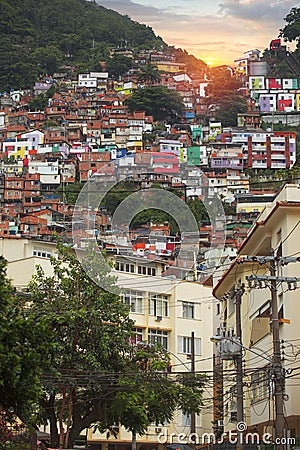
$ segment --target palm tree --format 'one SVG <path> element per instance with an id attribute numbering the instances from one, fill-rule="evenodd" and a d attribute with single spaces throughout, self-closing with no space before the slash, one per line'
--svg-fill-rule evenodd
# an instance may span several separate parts
<path id="1" fill-rule="evenodd" d="M 161 80 L 161 76 L 158 70 L 157 66 L 150 63 L 148 63 L 142 67 L 140 67 L 141 71 L 141 72 L 138 78 L 139 82 L 144 82 L 147 86 L 151 85 L 155 83 L 159 83 Z"/>

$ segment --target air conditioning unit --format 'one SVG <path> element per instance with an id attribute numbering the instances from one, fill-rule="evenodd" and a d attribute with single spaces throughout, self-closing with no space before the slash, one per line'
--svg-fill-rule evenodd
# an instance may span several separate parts
<path id="1" fill-rule="evenodd" d="M 156 433 L 161 433 L 163 429 L 161 428 L 163 427 L 156 427 L 155 430 Z"/>
<path id="2" fill-rule="evenodd" d="M 156 320 L 155 318 L 156 321 L 161 321 L 162 320 L 162 316 L 156 316 Z"/>

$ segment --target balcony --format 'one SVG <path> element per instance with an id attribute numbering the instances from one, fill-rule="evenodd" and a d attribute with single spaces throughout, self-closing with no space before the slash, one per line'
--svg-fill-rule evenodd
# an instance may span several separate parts
<path id="1" fill-rule="evenodd" d="M 286 167 L 286 162 L 281 162 L 283 163 L 279 162 L 272 162 L 271 164 L 271 168 L 280 168 L 285 169 Z"/>
<path id="2" fill-rule="evenodd" d="M 285 161 L 286 159 L 286 155 L 284 154 L 271 154 L 271 159 L 274 160 L 281 160 Z"/>

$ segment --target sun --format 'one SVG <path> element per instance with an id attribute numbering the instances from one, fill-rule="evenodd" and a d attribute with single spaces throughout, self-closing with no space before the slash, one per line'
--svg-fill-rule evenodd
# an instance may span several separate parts
<path id="1" fill-rule="evenodd" d="M 202 58 L 203 61 L 210 67 L 218 65 L 218 63 L 215 58 L 209 57 L 205 58 Z"/>

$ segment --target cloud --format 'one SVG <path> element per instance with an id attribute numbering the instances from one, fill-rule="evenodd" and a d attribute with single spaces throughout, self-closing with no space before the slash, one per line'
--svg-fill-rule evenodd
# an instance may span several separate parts
<path id="1" fill-rule="evenodd" d="M 289 11 L 295 4 L 295 0 L 271 0 L 267 2 L 264 0 L 225 0 L 220 5 L 220 13 L 225 16 L 239 18 L 247 21 L 264 22 L 270 22 L 274 24 L 282 22 Z"/>
<path id="2" fill-rule="evenodd" d="M 208 60 L 214 58 L 221 63 L 233 64 L 233 60 L 242 55 L 244 51 L 258 48 L 262 50 L 268 47 L 270 40 L 277 36 L 280 28 L 284 25 L 284 18 L 294 5 L 294 0 L 270 0 L 270 3 L 265 0 L 212 0 L 208 2 L 204 0 L 157 0 L 96 0 L 100 5 L 127 15 L 134 20 L 152 27 L 155 33 L 160 36 L 167 44 L 182 48 L 200 58 Z"/>

